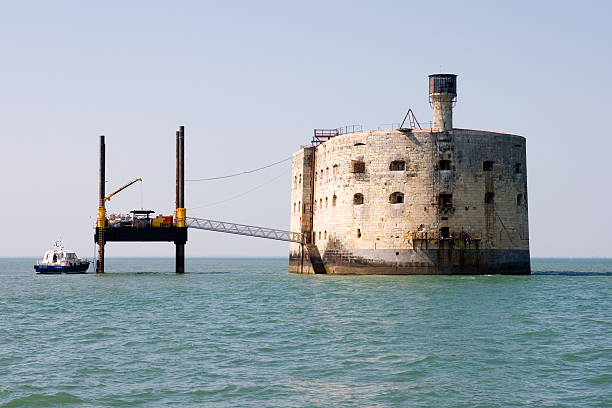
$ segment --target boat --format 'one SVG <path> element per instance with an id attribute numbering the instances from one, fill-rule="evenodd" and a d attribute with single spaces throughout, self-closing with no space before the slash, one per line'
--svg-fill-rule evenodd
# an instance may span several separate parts
<path id="1" fill-rule="evenodd" d="M 39 274 L 60 274 L 64 273 L 69 274 L 73 274 L 86 273 L 89 267 L 90 262 L 88 260 L 78 258 L 75 252 L 70 250 L 65 250 L 61 242 L 57 241 L 54 246 L 54 249 L 45 252 L 44 258 L 37 263 L 34 267 L 35 271 Z"/>

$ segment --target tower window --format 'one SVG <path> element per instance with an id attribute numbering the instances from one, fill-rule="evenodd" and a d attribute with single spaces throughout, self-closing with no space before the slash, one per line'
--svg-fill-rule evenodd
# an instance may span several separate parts
<path id="1" fill-rule="evenodd" d="M 516 163 L 514 167 L 514 171 L 516 174 L 520 174 L 522 172 L 521 168 L 521 166 L 522 168 L 521 163 Z"/>
<path id="2" fill-rule="evenodd" d="M 451 161 L 449 160 L 440 160 L 439 165 L 439 169 L 442 170 L 451 170 Z"/>
<path id="3" fill-rule="evenodd" d="M 392 204 L 404 203 L 404 194 L 400 192 L 395 192 L 391 194 L 389 198 L 389 202 Z"/>
<path id="4" fill-rule="evenodd" d="M 493 169 L 494 162 L 492 161 L 484 161 L 483 164 L 483 171 L 492 171 Z"/>
<path id="5" fill-rule="evenodd" d="M 359 193 L 355 193 L 353 199 L 353 204 L 355 205 L 359 205 L 364 204 L 364 198 L 363 194 Z"/>
<path id="6" fill-rule="evenodd" d="M 405 161 L 401 161 L 399 160 L 397 161 L 392 161 L 390 165 L 390 170 L 393 171 L 404 171 L 405 169 Z"/>
<path id="7" fill-rule="evenodd" d="M 439 206 L 442 207 L 452 207 L 453 205 L 453 198 L 452 194 L 439 194 Z"/>
<path id="8" fill-rule="evenodd" d="M 516 202 L 517 206 L 521 206 L 523 203 L 523 196 L 522 194 L 518 194 L 516 200 Z"/>
<path id="9" fill-rule="evenodd" d="M 325 206 L 327 209 L 328 205 L 328 197 L 325 197 Z"/>
<path id="10" fill-rule="evenodd" d="M 293 206 L 293 211 L 295 214 L 296 210 L 296 204 L 294 201 Z"/>
<path id="11" fill-rule="evenodd" d="M 494 194 L 493 192 L 489 192 L 485 194 L 485 204 L 493 204 L 494 202 Z"/>
<path id="12" fill-rule="evenodd" d="M 357 232 L 357 238 L 360 238 L 362 234 L 361 235 L 361 231 L 358 227 Z"/>
<path id="13" fill-rule="evenodd" d="M 325 229 L 324 234 L 324 239 L 327 239 L 327 232 Z"/>
<path id="14" fill-rule="evenodd" d="M 443 239 L 449 239 L 450 237 L 450 232 L 449 227 L 444 227 L 440 228 L 440 238 Z"/>
<path id="15" fill-rule="evenodd" d="M 352 163 L 352 173 L 365 173 L 365 162 L 356 160 L 353 160 Z"/>
<path id="16" fill-rule="evenodd" d="M 335 208 L 337 200 L 337 196 L 334 194 L 332 198 L 332 206 L 334 206 Z"/>

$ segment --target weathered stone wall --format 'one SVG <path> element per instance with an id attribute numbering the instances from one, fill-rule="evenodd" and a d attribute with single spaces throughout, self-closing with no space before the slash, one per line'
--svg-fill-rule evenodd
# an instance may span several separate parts
<path id="1" fill-rule="evenodd" d="M 315 153 L 315 147 L 306 147 L 295 153 L 292 160 L 291 215 L 290 230 L 304 234 L 307 243 L 311 241 L 312 224 L 313 184 L 313 161 Z M 295 243 L 290 243 L 290 257 L 289 268 L 291 272 L 300 273 L 314 273 L 313 269 L 302 245 Z"/>
<path id="2" fill-rule="evenodd" d="M 447 190 L 454 194 L 454 212 L 447 220 L 441 219 L 440 225 L 449 227 L 456 235 L 462 230 L 468 232 L 471 236 L 482 240 L 481 249 L 492 249 L 529 250 L 526 163 L 526 146 L 525 139 L 519 136 L 480 131 L 454 129 L 445 139 L 440 139 L 440 156 L 450 157 L 453 164 L 450 176 L 453 181 Z M 492 203 L 488 204 L 484 202 L 486 193 L 493 193 Z M 484 171 L 484 161 L 493 162 L 490 170 Z M 446 185 L 440 184 L 440 191 L 444 190 Z"/>
<path id="3" fill-rule="evenodd" d="M 291 229 L 309 235 L 321 254 L 328 273 L 529 273 L 525 138 L 519 136 L 472 130 L 453 129 L 445 132 L 434 132 L 430 130 L 361 132 L 338 136 L 314 148 L 302 149 L 293 156 L 293 171 Z M 300 244 L 291 244 L 290 270 L 294 272 L 312 272 L 311 266 L 304 267 Z M 313 164 L 314 168 L 314 194 L 312 187 Z M 313 221 L 310 225 L 311 207 L 313 211 Z M 297 269 L 296 259 L 301 262 Z"/>

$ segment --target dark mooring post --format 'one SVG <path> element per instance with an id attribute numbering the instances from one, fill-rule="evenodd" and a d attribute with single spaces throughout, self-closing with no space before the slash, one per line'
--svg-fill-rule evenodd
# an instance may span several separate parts
<path id="1" fill-rule="evenodd" d="M 184 126 L 180 126 L 176 134 L 177 139 L 176 144 L 177 150 L 176 154 L 177 158 L 176 169 L 176 227 L 182 228 L 186 228 L 185 222 L 186 212 L 184 202 Z M 175 242 L 176 248 L 176 273 L 184 273 L 185 269 L 184 258 L 184 252 L 185 242 Z"/>
<path id="2" fill-rule="evenodd" d="M 100 274 L 104 273 L 104 229 L 106 225 L 105 200 L 105 137 L 100 135 L 99 170 L 99 204 L 97 220 L 96 224 L 97 228 L 98 259 L 96 266 L 96 273 Z"/>

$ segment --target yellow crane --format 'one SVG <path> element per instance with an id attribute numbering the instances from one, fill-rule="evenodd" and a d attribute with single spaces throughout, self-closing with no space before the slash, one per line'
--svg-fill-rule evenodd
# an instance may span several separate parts
<path id="1" fill-rule="evenodd" d="M 138 178 L 134 180 L 127 183 L 119 188 L 103 199 L 99 200 L 99 204 L 97 222 L 97 227 L 104 228 L 106 227 L 107 223 L 106 217 L 105 202 L 110 200 L 111 197 L 130 186 L 139 181 L 142 181 L 142 178 Z"/>

